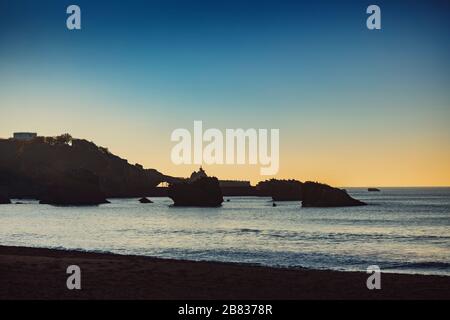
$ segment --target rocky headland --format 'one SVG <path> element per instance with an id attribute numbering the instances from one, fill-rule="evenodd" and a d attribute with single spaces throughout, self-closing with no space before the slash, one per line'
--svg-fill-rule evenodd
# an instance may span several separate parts
<path id="1" fill-rule="evenodd" d="M 38 137 L 30 141 L 21 141 L 13 139 L 0 139 L 0 187 L 6 190 L 10 198 L 31 198 L 38 199 L 45 203 L 71 204 L 76 203 L 91 204 L 103 203 L 103 199 L 117 197 L 141 197 L 150 195 L 157 185 L 163 181 L 170 182 L 178 181 L 177 179 L 163 174 L 154 169 L 145 169 L 139 164 L 129 164 L 128 161 L 110 153 L 108 149 L 82 139 L 72 139 L 69 134 L 56 137 Z"/>

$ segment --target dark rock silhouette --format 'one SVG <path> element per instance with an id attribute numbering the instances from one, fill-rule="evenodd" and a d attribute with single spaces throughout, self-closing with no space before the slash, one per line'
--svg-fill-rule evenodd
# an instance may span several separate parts
<path id="1" fill-rule="evenodd" d="M 271 196 L 274 201 L 301 201 L 302 197 L 301 195 L 302 183 L 296 180 L 280 180 L 272 179 L 257 183 L 256 189 L 258 190 L 260 196 Z"/>
<path id="2" fill-rule="evenodd" d="M 125 160 L 114 155 L 107 149 L 85 140 L 75 139 L 66 134 L 58 137 L 37 137 L 30 141 L 22 141 L 11 139 L 0 139 L 0 192 L 3 196 L 0 201 L 10 203 L 9 198 L 33 198 L 40 199 L 42 203 L 48 203 L 64 205 L 84 205 L 106 203 L 106 198 L 119 197 L 146 197 L 158 194 L 167 195 L 173 199 L 176 206 L 220 206 L 223 201 L 223 194 L 232 195 L 248 195 L 271 196 L 275 202 L 288 200 L 303 201 L 303 206 L 342 206 L 363 205 L 363 203 L 350 197 L 345 191 L 321 184 L 310 182 L 304 183 L 294 180 L 272 180 L 260 182 L 257 187 L 245 186 L 232 186 L 222 192 L 219 182 L 216 178 L 207 177 L 203 169 L 192 175 L 192 179 L 188 180 L 167 176 L 153 169 L 144 169 L 140 164 L 132 165 Z M 169 182 L 169 188 L 155 188 L 162 182 Z"/>
<path id="3" fill-rule="evenodd" d="M 11 204 L 11 202 L 9 198 L 5 196 L 0 194 L 0 204 Z"/>
<path id="4" fill-rule="evenodd" d="M 45 194 L 49 188 L 62 182 L 67 172 L 80 169 L 86 170 L 98 177 L 100 191 L 107 197 L 134 197 L 149 196 L 152 190 L 161 182 L 175 182 L 180 180 L 164 175 L 153 169 L 145 169 L 140 165 L 129 164 L 126 160 L 112 154 L 106 148 L 100 147 L 89 141 L 78 139 L 72 139 L 69 134 L 58 137 L 38 137 L 31 141 L 20 141 L 12 139 L 0 139 L 0 182 L 5 186 L 8 193 L 12 198 L 34 198 L 39 199 L 40 195 Z"/>
<path id="5" fill-rule="evenodd" d="M 363 202 L 355 199 L 348 195 L 346 191 L 338 188 L 334 188 L 328 185 L 314 182 L 305 182 L 302 186 L 302 207 L 335 207 L 354 206 L 358 206 L 367 205 Z"/>
<path id="6" fill-rule="evenodd" d="M 371 192 L 380 192 L 380 189 L 376 188 L 368 188 L 368 191 Z"/>
<path id="7" fill-rule="evenodd" d="M 7 188 L 3 186 L 4 181 L 0 175 L 0 204 L 10 204 L 11 202 L 11 201 L 8 195 Z"/>
<path id="8" fill-rule="evenodd" d="M 214 177 L 202 177 L 191 181 L 186 181 L 179 183 L 170 184 L 168 191 L 168 195 L 174 202 L 174 206 L 187 206 L 210 207 L 219 207 L 223 202 L 223 198 L 218 179 Z"/>
<path id="9" fill-rule="evenodd" d="M 45 193 L 39 196 L 41 204 L 64 205 L 72 205 L 76 206 L 80 205 L 96 205 L 105 203 L 109 203 L 106 199 L 102 191 L 100 190 L 99 179 L 96 175 L 89 171 L 84 169 L 79 169 L 77 170 L 71 170 L 60 176 L 48 187 Z"/>
<path id="10" fill-rule="evenodd" d="M 145 197 L 144 197 L 140 199 L 139 202 L 145 204 L 152 203 L 154 202 Z"/>
<path id="11" fill-rule="evenodd" d="M 345 190 L 336 188 L 323 184 L 312 182 L 307 182 L 303 183 L 296 180 L 280 180 L 272 179 L 258 183 L 256 187 L 260 196 L 271 196 L 274 201 L 302 201 L 302 206 L 307 207 L 330 207 L 349 206 L 364 205 L 364 203 L 349 196 Z"/>

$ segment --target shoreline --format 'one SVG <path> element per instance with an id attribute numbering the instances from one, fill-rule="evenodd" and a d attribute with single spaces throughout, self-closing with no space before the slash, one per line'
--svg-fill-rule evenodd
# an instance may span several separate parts
<path id="1" fill-rule="evenodd" d="M 101 255 L 111 255 L 120 257 L 139 258 L 146 258 L 158 260 L 178 262 L 195 262 L 230 265 L 234 266 L 253 267 L 258 267 L 279 270 L 323 271 L 328 272 L 351 273 L 361 273 L 365 274 L 365 271 L 357 270 L 342 270 L 322 268 L 315 269 L 310 267 L 296 266 L 272 265 L 266 265 L 262 263 L 239 262 L 235 261 L 204 260 L 191 260 L 180 258 L 181 259 L 166 257 L 161 257 L 150 255 L 131 254 L 125 253 L 124 254 L 116 252 L 99 250 L 88 250 L 80 248 L 49 247 L 16 246 L 14 245 L 0 245 L 0 257 L 2 254 L 1 250 L 4 248 L 13 249 L 28 249 L 47 250 L 60 252 L 75 253 L 94 255 L 96 254 Z M 383 270 L 383 274 L 405 275 L 418 276 L 429 276 L 446 277 L 450 278 L 450 274 L 426 273 L 404 272 L 398 272 L 392 269 Z"/>
<path id="2" fill-rule="evenodd" d="M 248 299 L 275 300 L 326 299 L 359 299 L 363 300 L 382 299 L 441 299 L 450 300 L 450 276 L 386 273 L 381 274 L 381 290 L 368 290 L 365 283 L 370 274 L 362 272 L 269 267 L 242 263 L 195 261 L 155 258 L 153 257 L 79 251 L 23 247 L 0 246 L 0 300 L 27 299 L 134 299 L 157 300 L 187 300 L 204 299 L 211 300 L 226 299 L 231 300 Z M 66 286 L 67 275 L 66 270 L 69 265 L 78 265 L 81 269 L 81 290 L 68 290 Z"/>

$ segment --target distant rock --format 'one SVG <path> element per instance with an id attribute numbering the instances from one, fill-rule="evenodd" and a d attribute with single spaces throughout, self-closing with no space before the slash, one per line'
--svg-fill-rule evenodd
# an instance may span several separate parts
<path id="1" fill-rule="evenodd" d="M 9 198 L 3 195 L 0 195 L 0 204 L 11 204 L 11 202 Z"/>
<path id="2" fill-rule="evenodd" d="M 209 207 L 220 207 L 224 200 L 218 179 L 214 177 L 200 177 L 192 181 L 185 181 L 183 182 L 170 184 L 168 191 L 168 195 L 174 202 L 174 206 L 186 206 Z"/>
<path id="3" fill-rule="evenodd" d="M 273 179 L 260 182 L 256 186 L 259 196 L 271 196 L 274 202 L 273 206 L 276 206 L 275 201 L 302 201 L 302 206 L 307 207 L 329 207 L 352 206 L 364 205 L 366 204 L 349 196 L 346 190 L 336 188 L 323 184 L 312 182 L 307 182 L 303 183 L 297 180 L 282 180 Z"/>
<path id="4" fill-rule="evenodd" d="M 376 188 L 368 188 L 368 191 L 371 192 L 380 192 L 380 189 Z"/>
<path id="5" fill-rule="evenodd" d="M 154 202 L 145 197 L 144 197 L 140 199 L 139 202 L 145 204 L 152 203 Z"/>
<path id="6" fill-rule="evenodd" d="M 264 181 L 258 183 L 256 187 L 260 195 L 265 196 L 271 196 L 274 201 L 301 201 L 302 197 L 302 182 L 295 180 L 282 180 L 273 179 Z"/>
<path id="7" fill-rule="evenodd" d="M 82 169 L 72 170 L 60 176 L 58 180 L 54 181 L 40 197 L 40 204 L 43 204 L 77 206 L 92 205 L 96 205 L 110 202 L 106 200 L 104 193 L 100 190 L 99 179 L 96 175 L 89 171 Z"/>
<path id="8" fill-rule="evenodd" d="M 363 202 L 353 198 L 345 191 L 341 189 L 332 187 L 328 185 L 314 182 L 305 182 L 302 186 L 302 207 L 334 207 L 357 206 L 362 206 L 367 204 Z"/>

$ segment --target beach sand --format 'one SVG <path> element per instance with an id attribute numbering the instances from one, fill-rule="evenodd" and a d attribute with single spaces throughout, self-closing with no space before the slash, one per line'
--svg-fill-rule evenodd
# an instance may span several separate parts
<path id="1" fill-rule="evenodd" d="M 143 257 L 31 248 L 0 246 L 0 299 L 170 299 L 184 300 L 197 299 L 287 299 L 291 300 L 304 299 L 450 299 L 450 277 L 417 275 L 381 274 L 381 290 L 368 290 L 365 283 L 369 274 L 358 272 L 323 271 L 304 269 L 282 269 L 230 263 L 198 262 Z M 81 290 L 68 290 L 66 286 L 66 270 L 69 265 L 78 265 L 81 269 Z"/>

